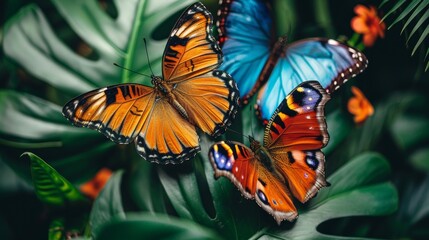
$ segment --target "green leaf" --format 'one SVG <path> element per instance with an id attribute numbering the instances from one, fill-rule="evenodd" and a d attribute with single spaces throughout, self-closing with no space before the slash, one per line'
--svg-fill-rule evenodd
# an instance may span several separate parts
<path id="1" fill-rule="evenodd" d="M 427 117 L 419 115 L 404 114 L 397 117 L 393 122 L 390 129 L 393 137 L 397 144 L 404 150 L 410 149 L 421 142 L 425 141 L 425 140 L 429 139 L 429 122 Z"/>
<path id="2" fill-rule="evenodd" d="M 8 22 L 5 28 L 3 48 L 6 55 L 24 67 L 28 72 L 57 89 L 64 91 L 72 95 L 77 95 L 97 87 L 102 87 L 116 83 L 136 81 L 150 83 L 150 79 L 141 80 L 139 76 L 132 73 L 112 66 L 112 62 L 145 73 L 149 72 L 145 57 L 143 37 L 147 38 L 150 58 L 155 73 L 159 74 L 162 55 L 168 34 L 172 27 L 172 23 L 166 29 L 161 27 L 168 17 L 180 11 L 189 5 L 194 0 L 178 1 L 144 1 L 120 3 L 113 2 L 119 15 L 114 19 L 99 7 L 98 2 L 82 0 L 72 1 L 51 0 L 62 16 L 79 37 L 94 50 L 98 58 L 93 60 L 82 57 L 73 52 L 58 36 L 47 20 L 43 12 L 35 4 L 22 9 L 20 13 Z M 152 38 L 155 31 L 165 31 L 166 33 L 162 40 Z"/>
<path id="3" fill-rule="evenodd" d="M 150 212 L 155 213 L 167 213 L 167 208 L 166 210 L 167 203 L 164 201 L 165 195 L 158 176 L 156 167 L 152 164 L 148 162 L 143 160 L 138 156 L 139 159 L 135 160 L 136 164 L 133 168 L 126 182 L 128 188 L 124 189 L 129 191 L 125 193 L 129 195 L 140 211 Z"/>
<path id="4" fill-rule="evenodd" d="M 423 33 L 421 33 L 420 37 L 416 43 L 415 46 L 412 51 L 411 55 L 413 55 L 423 42 L 423 40 L 425 40 L 429 34 L 429 27 L 426 27 L 426 28 Z M 426 16 L 426 20 L 429 19 L 429 10 L 428 13 Z M 421 18 L 420 21 L 422 21 L 421 23 L 423 24 L 423 18 Z M 416 24 L 415 29 L 417 26 Z M 410 37 L 411 39 L 411 34 Z"/>
<path id="5" fill-rule="evenodd" d="M 407 44 L 408 42 L 417 31 L 424 23 L 428 18 L 429 20 L 429 11 L 426 11 L 426 12 L 419 20 L 414 26 L 414 27 L 411 32 L 409 36 L 408 35 Z M 426 30 L 429 29 L 429 26 L 426 25 Z"/>
<path id="6" fill-rule="evenodd" d="M 191 220 L 205 226 L 218 231 L 226 239 L 244 239 L 249 237 L 256 231 L 266 225 L 275 224 L 274 219 L 259 208 L 255 201 L 247 200 L 243 198 L 237 188 L 226 178 L 215 179 L 213 175 L 213 170 L 207 155 L 208 149 L 213 143 L 203 136 L 201 144 L 203 154 L 200 154 L 186 165 L 170 168 L 160 168 L 160 180 L 170 201 L 179 217 Z"/>
<path id="7" fill-rule="evenodd" d="M 330 219 L 351 216 L 373 216 L 384 215 L 392 212 L 396 209 L 397 199 L 396 189 L 386 180 L 390 172 L 389 164 L 380 154 L 368 153 L 355 158 L 327 179 L 333 186 L 321 190 L 316 198 L 311 201 L 305 210 L 300 210 L 301 214 L 296 224 L 286 231 L 276 225 L 274 220 L 253 201 L 244 199 L 233 184 L 227 178 L 221 178 L 216 181 L 213 177 L 213 170 L 207 157 L 201 156 L 194 159 L 192 163 L 193 171 L 174 168 L 173 172 L 166 170 L 160 170 L 160 176 L 161 182 L 175 210 L 180 217 L 192 220 L 208 227 L 217 229 L 227 239 L 247 238 L 259 230 L 254 239 L 267 234 L 271 237 L 289 238 L 293 239 L 308 231 L 303 239 L 313 239 L 322 235 L 315 230 L 319 224 Z M 207 152 L 206 149 L 211 145 L 211 141 L 202 141 L 202 152 Z M 212 199 L 204 199 L 205 187 L 210 191 Z M 198 174 L 204 172 L 202 180 Z M 207 181 L 207 186 L 200 183 Z M 360 203 L 354 204 L 358 198 Z M 197 166 L 201 163 L 203 168 Z M 240 238 L 235 234 L 240 233 Z M 353 207 L 349 204 L 353 201 Z M 284 225 L 288 227 L 287 221 Z"/>
<path id="8" fill-rule="evenodd" d="M 117 16 L 111 16 L 99 6 L 99 2 L 82 0 L 72 1 L 51 0 L 65 22 L 60 29 L 71 28 L 72 38 L 89 46 L 93 51 L 96 58 L 92 59 L 81 56 L 68 44 L 66 37 L 61 36 L 49 20 L 56 21 L 47 17 L 52 12 L 44 13 L 37 5 L 28 5 L 6 23 L 2 33 L 4 37 L 2 43 L 3 51 L 7 57 L 21 66 L 30 74 L 38 79 L 66 98 L 78 95 L 95 88 L 125 82 L 137 82 L 150 83 L 150 79 L 143 79 L 138 75 L 113 66 L 112 62 L 145 73 L 149 72 L 143 41 L 144 36 L 148 41 L 148 47 L 151 63 L 156 74 L 161 73 L 161 57 L 169 34 L 178 14 L 194 0 L 178 1 L 169 0 L 163 1 L 148 0 L 144 1 L 112 2 L 113 8 L 116 8 Z M 52 166 L 59 170 L 72 182 L 85 180 L 106 163 L 99 159 L 106 159 L 115 144 L 109 141 L 102 135 L 92 130 L 73 127 L 62 117 L 61 107 L 30 95 L 6 91 L 0 95 L 0 113 L 7 115 L 0 119 L 0 144 L 1 154 L 16 171 L 29 179 L 28 166 L 16 160 L 23 151 L 32 151 L 49 159 Z"/>
<path id="9" fill-rule="evenodd" d="M 379 5 L 379 9 L 380 8 L 388 2 L 391 0 L 383 0 L 383 2 Z"/>
<path id="10" fill-rule="evenodd" d="M 123 171 L 117 171 L 112 175 L 95 201 L 92 209 L 90 215 L 89 223 L 91 228 L 92 236 L 96 238 L 102 226 L 102 225 L 110 221 L 115 217 L 119 219 L 125 219 L 125 214 L 122 201 L 121 192 L 121 183 L 123 175 Z"/>
<path id="11" fill-rule="evenodd" d="M 65 239 L 64 230 L 64 219 L 55 219 L 50 223 L 49 230 L 48 239 L 51 240 L 60 240 Z"/>
<path id="12" fill-rule="evenodd" d="M 402 184 L 404 184 L 403 189 L 404 192 L 401 195 L 401 199 L 400 204 L 397 215 L 401 218 L 402 222 L 405 226 L 401 226 L 401 228 L 408 228 L 423 220 L 429 216 L 429 177 L 427 174 L 423 179 L 417 178 L 408 178 L 407 181 L 402 180 Z"/>
<path id="13" fill-rule="evenodd" d="M 353 124 L 349 117 L 346 114 L 346 113 L 340 110 L 337 110 L 327 115 L 326 119 L 327 123 L 328 131 L 330 137 L 328 145 L 322 150 L 326 154 L 330 154 L 339 144 L 343 142 L 350 132 L 353 126 Z"/>
<path id="14" fill-rule="evenodd" d="M 425 59 L 428 58 L 429 54 L 429 47 L 426 52 Z M 428 60 L 426 67 L 425 66 L 425 70 L 426 72 L 429 68 L 429 62 Z"/>
<path id="15" fill-rule="evenodd" d="M 429 173 L 429 148 L 425 148 L 417 151 L 410 156 L 410 160 L 412 164 L 415 168 Z"/>
<path id="16" fill-rule="evenodd" d="M 416 8 L 412 14 L 408 19 L 404 25 L 401 31 L 401 35 L 403 32 L 407 27 L 412 20 L 428 5 L 424 2 L 426 1 L 424 1 L 420 3 L 420 5 Z"/>
<path id="17" fill-rule="evenodd" d="M 402 20 L 418 5 L 421 1 L 422 0 L 414 0 L 416 1 L 412 1 L 406 8 L 406 9 L 402 11 L 402 12 L 396 19 L 393 23 L 391 23 L 388 29 L 389 29 L 395 25 L 397 23 Z"/>
<path id="18" fill-rule="evenodd" d="M 273 7 L 274 21 L 277 23 L 289 23 L 287 24 L 275 24 L 276 28 L 276 36 L 282 36 L 286 34 L 290 37 L 294 35 L 295 30 L 297 22 L 296 7 L 296 2 L 292 0 L 276 0 L 274 1 L 273 2 Z"/>
<path id="19" fill-rule="evenodd" d="M 67 178 L 73 181 L 87 177 L 93 174 L 103 163 L 97 160 L 106 154 L 114 145 L 103 136 L 95 131 L 72 126 L 61 114 L 61 107 L 57 105 L 29 94 L 21 93 L 11 90 L 0 90 L 0 113 L 2 117 L 0 120 L 0 148 L 8 151 L 1 151 L 1 155 L 5 160 L 9 164 L 22 176 L 30 180 L 29 170 L 29 163 L 25 161 L 17 161 L 18 157 L 25 151 L 29 151 L 44 155 L 51 165 L 62 173 Z"/>
<path id="20" fill-rule="evenodd" d="M 407 41 L 406 40 L 407 45 L 410 40 L 416 32 L 420 32 L 421 34 L 416 43 L 412 51 L 411 55 L 414 55 L 418 48 L 423 48 L 422 52 L 427 51 L 425 50 L 426 42 L 427 37 L 429 34 L 429 27 L 427 21 L 429 18 L 429 1 L 414 0 L 412 1 L 401 0 L 396 2 L 396 4 L 392 8 L 388 10 L 386 15 L 383 17 L 382 22 L 390 15 L 395 14 L 393 13 L 400 15 L 389 25 L 388 30 L 400 21 L 405 20 L 406 16 L 408 18 L 402 28 L 401 33 L 402 34 L 412 21 L 419 15 L 419 18 L 412 29 L 410 34 L 406 37 Z M 397 10 L 404 5 L 406 3 L 403 11 Z M 428 69 L 429 63 L 427 61 L 425 71 Z M 380 6 L 384 4 L 389 1 L 384 1 Z M 423 62 L 424 62 L 426 58 L 422 56 Z"/>
<path id="21" fill-rule="evenodd" d="M 140 214 L 127 214 L 126 219 L 116 219 L 102 226 L 100 233 L 96 239 L 128 239 L 132 240 L 137 239 L 221 239 L 217 235 L 210 230 L 203 227 L 190 221 L 169 217 L 164 215 Z"/>
<path id="22" fill-rule="evenodd" d="M 321 0 L 323 1 L 315 1 L 314 4 L 315 15 L 317 22 L 319 26 L 323 27 L 326 32 L 326 37 L 333 37 L 336 35 L 334 26 L 333 25 L 331 17 L 332 16 L 331 12 L 330 14 L 329 1 L 325 0 Z"/>
<path id="23" fill-rule="evenodd" d="M 40 158 L 32 153 L 28 153 L 22 154 L 29 157 L 31 162 L 31 171 L 36 194 L 41 201 L 47 204 L 55 206 L 66 206 L 70 204 L 74 204 L 88 201 L 72 184 L 44 161 Z"/>
<path id="24" fill-rule="evenodd" d="M 291 228 L 286 230 L 281 228 L 267 228 L 257 233 L 253 238 L 269 238 L 273 237 L 281 239 L 344 239 L 344 237 L 327 235 L 318 231 L 318 226 L 322 223 L 328 220 L 338 218 L 356 216 L 377 216 L 390 214 L 396 210 L 398 203 L 398 197 L 395 187 L 390 183 L 386 181 L 387 177 L 390 173 L 390 166 L 386 159 L 380 155 L 375 153 L 363 153 L 346 164 L 327 179 L 332 185 L 329 187 L 321 189 L 319 193 L 315 198 L 311 200 L 306 209 L 300 212 L 300 215 L 296 222 Z"/>
<path id="25" fill-rule="evenodd" d="M 382 21 L 384 21 L 388 16 L 392 14 L 400 7 L 406 2 L 408 1 L 406 0 L 400 0 L 398 1 L 397 1 L 395 5 L 391 8 L 381 20 Z"/>

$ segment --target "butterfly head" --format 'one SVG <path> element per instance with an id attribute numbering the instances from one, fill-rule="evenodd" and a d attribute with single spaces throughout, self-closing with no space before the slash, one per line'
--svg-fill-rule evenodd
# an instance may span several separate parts
<path id="1" fill-rule="evenodd" d="M 255 152 L 261 148 L 261 143 L 258 141 L 253 138 L 255 137 L 249 136 L 248 137 L 250 142 L 250 146 L 253 151 Z"/>
<path id="2" fill-rule="evenodd" d="M 164 82 L 162 78 L 163 77 L 157 76 L 152 75 L 152 79 L 151 82 L 154 86 L 155 90 L 156 89 L 165 95 L 167 95 L 171 90 Z"/>

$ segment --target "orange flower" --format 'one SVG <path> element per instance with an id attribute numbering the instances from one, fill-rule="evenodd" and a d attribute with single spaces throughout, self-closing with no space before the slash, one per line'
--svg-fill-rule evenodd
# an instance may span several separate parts
<path id="1" fill-rule="evenodd" d="M 358 5 L 354 8 L 354 12 L 358 15 L 351 20 L 351 27 L 356 33 L 363 34 L 363 41 L 364 45 L 368 47 L 372 46 L 377 38 L 378 37 L 384 38 L 384 32 L 386 27 L 384 22 L 380 22 L 380 19 L 374 6 L 371 6 L 368 8 L 362 5 Z"/>
<path id="2" fill-rule="evenodd" d="M 94 178 L 83 184 L 80 187 L 81 192 L 92 199 L 95 199 L 103 188 L 106 183 L 112 174 L 111 170 L 107 168 L 102 168 L 94 177 Z"/>
<path id="3" fill-rule="evenodd" d="M 370 116 L 374 113 L 374 109 L 372 105 L 359 88 L 352 86 L 351 90 L 354 95 L 354 96 L 349 99 L 348 106 L 348 110 L 353 116 L 354 114 L 354 119 L 355 123 L 362 123 Z"/>

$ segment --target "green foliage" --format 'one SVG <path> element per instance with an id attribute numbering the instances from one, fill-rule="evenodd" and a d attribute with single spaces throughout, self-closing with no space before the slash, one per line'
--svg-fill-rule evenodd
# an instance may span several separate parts
<path id="1" fill-rule="evenodd" d="M 39 157 L 31 153 L 24 153 L 23 155 L 28 157 L 31 162 L 31 170 L 35 191 L 40 200 L 45 203 L 50 205 L 57 206 L 62 206 L 79 203 L 87 201 L 87 199 L 66 179 Z"/>
<path id="2" fill-rule="evenodd" d="M 298 220 L 292 229 L 285 231 L 278 229 L 271 229 L 263 232 L 266 236 L 275 237 L 286 239 L 344 239 L 340 236 L 327 235 L 318 231 L 318 228 L 322 223 L 331 219 L 353 216 L 371 215 L 373 216 L 390 214 L 396 210 L 398 202 L 397 192 L 394 186 L 390 183 L 386 181 L 390 173 L 390 166 L 386 159 L 378 154 L 370 153 L 363 153 L 353 159 L 327 179 L 333 185 L 320 191 L 317 197 L 310 202 L 308 208 L 303 210 Z"/>
<path id="3" fill-rule="evenodd" d="M 64 232 L 64 219 L 56 219 L 52 221 L 49 227 L 49 232 L 48 239 L 51 240 L 60 240 L 65 239 Z"/>
<path id="4" fill-rule="evenodd" d="M 429 41 L 429 2 L 425 0 L 416 0 L 408 1 L 404 0 L 396 1 L 389 0 L 385 0 L 381 3 L 380 7 L 385 6 L 390 6 L 390 9 L 387 9 L 387 13 L 382 20 L 383 21 L 389 17 L 390 15 L 395 16 L 388 29 L 392 28 L 395 25 L 400 22 L 404 22 L 402 27 L 401 34 L 406 31 L 407 35 L 407 45 L 412 38 L 416 33 L 420 33 L 415 42 L 411 55 L 414 55 L 418 48 L 420 47 L 421 49 L 422 58 L 426 60 L 426 64 L 425 71 L 429 70 L 429 46 L 427 45 Z"/>
<path id="5" fill-rule="evenodd" d="M 342 92 L 336 93 L 327 107 L 327 118 L 330 141 L 325 149 L 328 181 L 333 185 L 321 190 L 318 195 L 307 204 L 298 204 L 300 217 L 295 223 L 283 222 L 280 226 L 252 200 L 244 199 L 234 185 L 225 178 L 213 179 L 213 171 L 207 156 L 207 150 L 215 140 L 202 137 L 202 151 L 196 158 L 181 165 L 161 166 L 148 163 L 138 157 L 133 146 L 117 146 L 95 131 L 74 127 L 61 116 L 61 106 L 72 97 L 92 89 L 118 83 L 135 82 L 148 84 L 150 80 L 113 66 L 114 62 L 142 73 L 149 73 L 142 38 L 147 39 L 151 65 L 157 76 L 160 72 L 161 57 L 168 34 L 181 11 L 193 1 L 102 1 L 107 7 L 89 0 L 67 1 L 54 0 L 37 4 L 27 5 L 4 25 L 2 47 L 7 60 L 0 72 L 9 70 L 4 79 L 9 80 L 0 89 L 0 161 L 7 163 L 14 172 L 7 185 L 2 182 L 0 189 L 2 194 L 0 214 L 0 236 L 28 238 L 15 233 L 36 224 L 46 235 L 30 237 L 37 238 L 61 239 L 71 232 L 83 238 L 92 237 L 96 239 L 160 237 L 191 239 L 266 239 L 270 238 L 293 239 L 343 239 L 347 237 L 377 238 L 428 238 L 425 228 L 429 214 L 428 148 L 429 139 L 426 91 L 428 85 L 411 85 L 410 79 L 419 84 L 425 76 L 411 76 L 417 67 L 397 51 L 401 45 L 387 37 L 384 41 L 395 50 L 368 49 L 369 68 L 357 82 L 375 105 L 375 114 L 361 126 L 356 126 L 344 106 L 348 96 Z M 280 32 L 298 37 L 324 33 L 329 36 L 348 31 L 353 4 L 345 1 L 311 1 L 277 0 L 275 4 L 277 22 L 287 22 L 276 26 Z M 403 31 L 411 32 L 407 39 L 417 38 L 413 52 L 425 47 L 427 36 L 427 1 L 398 1 L 384 0 L 385 7 L 393 5 L 386 15 L 386 19 L 397 15 L 391 26 L 405 20 Z M 120 170 L 115 173 L 90 208 L 64 208 L 65 204 L 82 201 L 82 196 L 74 186 L 86 181 L 101 167 L 106 165 Z M 241 109 L 232 127 L 235 131 L 261 139 L 264 129 L 253 111 L 254 97 L 249 104 Z M 35 193 L 21 179 L 34 183 L 34 191 L 44 203 L 57 206 L 46 210 L 30 201 L 16 207 L 15 192 Z M 246 143 L 246 137 L 228 133 L 222 137 Z M 34 216 L 32 224 L 24 225 L 24 216 Z M 90 54 L 84 54 L 75 46 L 87 46 Z M 212 13 L 216 11 L 216 1 L 210 1 Z M 26 209 L 25 215 L 17 216 L 16 211 Z M 19 157 L 24 152 L 35 152 L 25 154 L 31 161 Z M 354 227 L 367 230 L 362 232 L 349 230 Z M 8 216 L 4 209 L 10 207 L 13 211 Z M 1 175 L 7 168 L 0 167 Z M 398 65 L 391 65 L 392 58 Z M 328 231 L 335 228 L 335 234 Z"/>
<path id="6" fill-rule="evenodd" d="M 129 239 L 133 240 L 136 239 L 222 239 L 217 235 L 208 229 L 189 221 L 168 217 L 163 215 L 141 214 L 129 214 L 125 220 L 114 220 L 103 226 L 98 237 L 95 239 Z"/>
<path id="7" fill-rule="evenodd" d="M 389 129 L 392 135 L 393 139 L 400 149 L 407 153 L 407 160 L 415 168 L 424 172 L 428 172 L 429 168 L 429 144 L 429 116 L 428 112 L 422 112 L 421 109 L 426 107 L 429 102 L 429 97 L 422 94 L 407 94 L 402 97 L 400 103 L 395 106 L 400 106 L 399 111 L 396 111 L 396 116 L 393 121 L 389 125 Z"/>
<path id="8" fill-rule="evenodd" d="M 145 73 L 149 72 L 146 62 L 143 41 L 143 37 L 147 38 L 151 63 L 156 75 L 160 73 L 160 60 L 169 31 L 162 28 L 170 16 L 179 12 L 193 1 L 165 1 L 151 2 L 150 7 L 147 1 L 117 5 L 118 17 L 112 18 L 93 1 L 82 1 L 74 2 L 53 0 L 52 3 L 74 31 L 75 38 L 81 39 L 79 43 L 86 44 L 92 49 L 95 59 L 89 59 L 72 51 L 67 41 L 57 34 L 41 9 L 35 5 L 26 6 L 6 24 L 4 31 L 3 50 L 8 57 L 22 66 L 26 71 L 54 89 L 60 97 L 56 100 L 62 105 L 72 97 L 95 88 L 125 82 L 142 82 L 150 85 L 150 78 L 142 80 L 140 76 L 113 66 L 112 62 Z M 52 165 L 72 181 L 83 181 L 100 168 L 101 162 L 95 160 L 107 156 L 115 145 L 95 131 L 73 127 L 61 116 L 61 106 L 29 94 L 8 89 L 1 91 L 0 99 L 1 111 L 6 116 L 0 119 L 0 140 L 9 150 L 3 154 L 11 164 L 23 174 L 27 174 L 28 164 L 14 161 L 23 151 L 31 151 L 37 153 L 45 153 Z M 82 176 L 76 168 L 94 170 Z M 155 32 L 164 39 L 152 39 Z"/>
<path id="9" fill-rule="evenodd" d="M 122 201 L 121 194 L 121 183 L 123 172 L 119 171 L 114 174 L 109 180 L 102 191 L 99 196 L 94 203 L 93 207 L 91 211 L 89 222 L 93 236 L 96 237 L 98 232 L 102 225 L 106 223 L 110 220 L 115 217 L 117 221 L 120 219 L 125 219 L 125 214 Z"/>

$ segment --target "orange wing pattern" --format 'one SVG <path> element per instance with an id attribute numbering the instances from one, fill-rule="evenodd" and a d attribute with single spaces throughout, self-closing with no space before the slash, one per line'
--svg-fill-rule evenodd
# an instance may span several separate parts
<path id="1" fill-rule="evenodd" d="M 220 49 L 216 41 L 212 36 L 211 30 L 213 26 L 212 16 L 201 3 L 196 3 L 187 9 L 182 15 L 171 33 L 164 55 L 163 62 L 163 74 L 165 82 L 172 85 L 172 92 L 177 100 L 187 113 L 190 122 L 194 124 L 204 132 L 216 138 L 225 131 L 226 127 L 230 125 L 238 108 L 238 104 L 239 94 L 237 86 L 233 80 L 227 73 L 220 70 L 215 70 L 221 62 L 222 54 Z"/>
<path id="2" fill-rule="evenodd" d="M 136 146 L 139 153 L 142 157 L 151 162 L 162 163 L 180 163 L 193 157 L 200 151 L 199 138 L 196 131 L 195 126 L 181 116 L 179 112 L 170 104 L 166 98 L 161 98 L 155 103 L 150 117 L 147 124 L 144 125 L 136 140 Z"/>
<path id="3" fill-rule="evenodd" d="M 63 115 L 75 125 L 81 127 L 86 127 L 97 130 L 116 143 L 127 143 L 132 142 L 138 135 L 137 148 L 140 155 L 149 161 L 166 163 L 173 162 L 172 158 L 175 158 L 175 162 L 180 162 L 194 156 L 199 150 L 198 136 L 195 127 L 190 123 L 181 117 L 179 113 L 167 102 L 165 98 L 160 100 L 157 98 L 153 88 L 137 84 L 121 84 L 89 92 L 72 100 L 63 107 Z M 145 137 L 145 144 L 142 143 L 141 137 Z M 153 151 L 158 153 L 155 158 Z M 175 118 L 175 122 L 170 120 Z M 141 148 L 145 145 L 146 149 Z"/>
<path id="4" fill-rule="evenodd" d="M 218 45 L 212 34 L 213 22 L 211 13 L 200 3 L 196 3 L 185 11 L 179 19 L 172 31 L 165 50 L 163 58 L 163 76 L 165 81 L 172 84 L 188 80 L 207 73 L 218 67 L 221 62 L 222 54 Z"/>
<path id="5" fill-rule="evenodd" d="M 329 99 L 329 97 L 319 83 L 314 81 L 310 81 L 302 84 L 295 88 L 278 107 L 267 126 L 264 138 L 264 145 L 268 150 L 274 161 L 277 171 L 285 177 L 294 196 L 302 202 L 305 202 L 316 194 L 319 189 L 327 185 L 324 174 L 324 165 L 325 161 L 323 153 L 319 150 L 326 145 L 329 139 L 324 114 L 324 105 Z"/>
<path id="6" fill-rule="evenodd" d="M 329 97 L 317 81 L 310 81 L 301 84 L 288 95 L 286 99 L 281 103 L 266 128 L 264 135 L 264 142 L 263 146 L 257 141 L 250 137 L 250 148 L 240 143 L 223 141 L 214 144 L 209 151 L 209 155 L 216 177 L 225 176 L 235 184 L 246 198 L 255 198 L 256 202 L 266 211 L 272 215 L 279 224 L 284 220 L 292 221 L 297 218 L 298 214 L 292 199 L 293 194 L 299 201 L 305 202 L 316 194 L 320 188 L 326 186 L 324 168 L 325 160 L 320 148 L 326 145 L 328 141 L 328 137 L 324 115 L 324 104 L 328 101 Z"/>
<path id="7" fill-rule="evenodd" d="M 99 89 L 88 92 L 68 102 L 63 109 L 63 115 L 76 126 L 81 127 L 87 127 L 98 131 L 102 133 L 111 140 L 117 143 L 125 144 L 133 141 L 138 134 L 145 120 L 152 110 L 155 98 L 154 89 L 147 86 L 136 84 L 122 84 Z"/>
<path id="8" fill-rule="evenodd" d="M 177 100 L 185 109 L 188 114 L 190 121 L 197 126 L 204 132 L 214 137 L 216 137 L 225 132 L 226 127 L 230 125 L 238 109 L 238 105 L 239 93 L 234 81 L 227 73 L 219 70 L 215 70 L 209 73 L 178 84 L 176 88 L 173 92 L 176 96 Z"/>
<path id="9" fill-rule="evenodd" d="M 310 199 L 323 187 L 327 186 L 327 183 L 325 179 L 325 170 L 324 172 L 325 159 L 324 154 L 320 151 L 309 151 L 293 150 L 284 155 L 271 155 L 275 159 L 275 165 L 278 172 L 285 177 L 288 182 L 290 190 L 293 194 L 300 202 L 304 203 Z"/>
<path id="10" fill-rule="evenodd" d="M 240 143 L 229 141 L 222 141 L 213 145 L 209 151 L 209 157 L 215 172 L 215 177 L 225 176 L 231 180 L 239 189 L 246 198 L 255 199 L 259 206 L 272 215 L 279 224 L 284 220 L 293 221 L 298 215 L 296 209 L 291 198 L 291 195 L 285 184 L 284 180 L 276 176 L 265 167 L 257 159 L 252 150 Z"/>
<path id="11" fill-rule="evenodd" d="M 213 17 L 201 3 L 196 3 L 187 8 L 177 22 L 170 35 L 163 58 L 163 78 L 152 76 L 152 81 L 154 88 L 137 84 L 123 84 L 92 91 L 76 98 L 66 104 L 62 113 L 76 126 L 92 128 L 101 132 L 116 143 L 128 143 L 136 139 L 136 147 L 140 155 L 148 161 L 160 163 L 179 163 L 192 157 L 200 150 L 196 127 L 213 136 L 218 136 L 229 126 L 238 108 L 239 93 L 236 84 L 228 74 L 215 68 L 220 64 L 221 52 L 211 32 Z"/>

